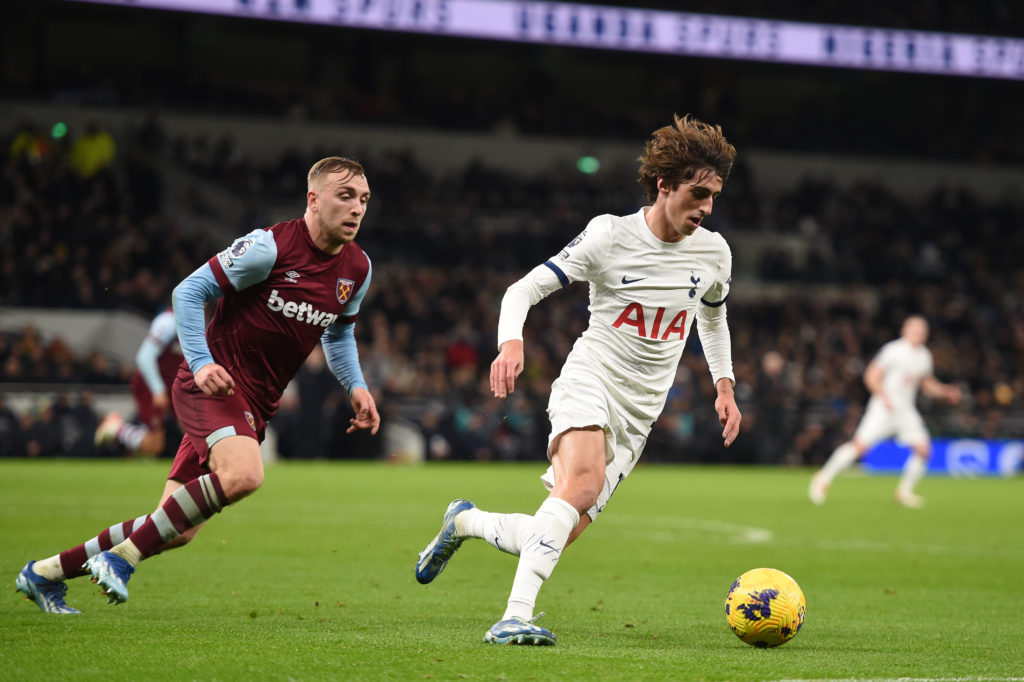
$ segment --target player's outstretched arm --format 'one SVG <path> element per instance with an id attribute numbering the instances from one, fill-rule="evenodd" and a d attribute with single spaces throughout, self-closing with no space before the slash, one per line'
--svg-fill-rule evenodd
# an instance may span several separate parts
<path id="1" fill-rule="evenodd" d="M 508 288 L 502 300 L 499 315 L 497 338 L 499 353 L 496 359 L 492 362 L 490 376 L 490 387 L 495 397 L 504 398 L 515 390 L 515 379 L 524 369 L 523 329 L 528 312 L 532 306 L 551 293 L 561 288 L 571 280 L 558 268 L 549 261 L 545 264 L 538 266 Z"/>
<path id="2" fill-rule="evenodd" d="M 715 408 L 723 429 L 722 435 L 725 447 L 729 447 L 738 436 L 742 417 L 735 400 L 732 380 L 724 377 L 716 381 L 717 397 L 715 403 Z"/>
<path id="3" fill-rule="evenodd" d="M 515 390 L 515 379 L 524 369 L 524 358 L 523 341 L 516 339 L 509 339 L 502 344 L 498 355 L 491 365 L 490 378 L 490 386 L 494 395 L 499 398 L 504 398 Z"/>
<path id="4" fill-rule="evenodd" d="M 961 401 L 962 397 L 962 392 L 956 385 L 944 383 L 938 380 L 933 376 L 928 376 L 923 379 L 921 383 L 921 390 L 931 397 L 944 400 L 955 405 Z"/>
<path id="5" fill-rule="evenodd" d="M 182 351 L 198 385 L 206 394 L 213 395 L 221 390 L 213 390 L 213 385 L 205 381 L 211 387 L 208 391 L 199 380 L 199 370 L 215 363 L 205 336 L 205 303 L 215 299 L 222 293 L 209 264 L 204 264 L 178 284 L 172 292 L 173 312 L 177 335 Z"/>
<path id="6" fill-rule="evenodd" d="M 359 429 L 369 429 L 372 436 L 377 434 L 380 424 L 380 417 L 373 396 L 366 388 L 356 387 L 350 395 L 351 405 L 355 415 L 350 421 L 350 426 L 345 433 L 351 433 Z"/>

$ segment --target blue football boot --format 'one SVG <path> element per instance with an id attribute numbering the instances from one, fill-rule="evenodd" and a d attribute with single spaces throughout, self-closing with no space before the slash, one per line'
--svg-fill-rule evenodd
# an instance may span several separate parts
<path id="1" fill-rule="evenodd" d="M 83 566 L 91 573 L 92 581 L 100 586 L 103 592 L 108 598 L 108 603 L 117 604 L 125 602 L 129 597 L 126 584 L 135 569 L 127 560 L 109 551 L 103 551 L 89 559 Z"/>
<path id="2" fill-rule="evenodd" d="M 449 504 L 446 510 L 440 532 L 436 536 L 419 555 L 415 570 L 416 578 L 421 584 L 426 584 L 435 579 L 445 567 L 449 560 L 462 544 L 464 540 L 456 535 L 454 519 L 460 513 L 475 507 L 471 502 L 461 499 L 456 499 Z"/>
<path id="3" fill-rule="evenodd" d="M 37 574 L 32 567 L 35 561 L 30 561 L 20 572 L 15 581 L 16 591 L 22 592 L 27 600 L 34 601 L 39 608 L 46 613 L 67 614 L 78 614 L 80 611 L 67 605 L 64 598 L 68 588 L 64 581 L 53 581 Z"/>
<path id="4" fill-rule="evenodd" d="M 556 644 L 556 637 L 551 631 L 545 628 L 535 625 L 535 621 L 542 617 L 545 613 L 541 612 L 528 621 L 522 618 L 516 617 L 498 622 L 487 631 L 484 636 L 484 641 L 495 644 L 551 646 Z"/>

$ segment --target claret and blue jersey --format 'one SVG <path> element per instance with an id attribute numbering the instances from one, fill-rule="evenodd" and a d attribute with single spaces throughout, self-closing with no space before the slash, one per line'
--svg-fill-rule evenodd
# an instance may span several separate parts
<path id="1" fill-rule="evenodd" d="M 225 368 L 266 420 L 275 412 L 282 392 L 318 342 L 323 341 L 329 364 L 345 388 L 366 387 L 358 364 L 353 327 L 371 278 L 371 265 L 368 257 L 356 243 L 347 243 L 338 254 L 326 254 L 314 245 L 304 220 L 297 219 L 248 233 L 208 261 L 175 289 L 175 313 L 183 350 L 192 372 L 213 361 Z M 196 310 L 202 317 L 202 303 L 222 295 L 205 335 L 201 323 L 196 324 Z"/>

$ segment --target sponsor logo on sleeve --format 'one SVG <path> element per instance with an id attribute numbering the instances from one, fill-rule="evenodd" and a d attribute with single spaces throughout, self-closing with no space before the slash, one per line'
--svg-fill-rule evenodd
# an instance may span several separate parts
<path id="1" fill-rule="evenodd" d="M 236 240 L 231 246 L 217 254 L 218 259 L 223 269 L 228 271 L 234 264 L 234 260 L 243 256 L 253 244 L 255 240 L 250 237 L 244 237 Z"/>
<path id="2" fill-rule="evenodd" d="M 236 259 L 241 258 L 250 248 L 254 243 L 254 239 L 250 237 L 244 237 L 236 240 L 228 250 L 230 256 Z"/>
<path id="3" fill-rule="evenodd" d="M 569 256 L 569 250 L 581 243 L 587 234 L 587 230 L 585 228 L 581 233 L 566 245 L 559 253 L 558 257 L 563 260 L 567 260 Z"/>

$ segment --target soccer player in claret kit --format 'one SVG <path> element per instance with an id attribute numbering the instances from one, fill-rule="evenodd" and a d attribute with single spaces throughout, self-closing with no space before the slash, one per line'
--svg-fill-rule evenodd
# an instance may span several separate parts
<path id="1" fill-rule="evenodd" d="M 548 412 L 552 426 L 547 453 L 552 464 L 541 478 L 550 494 L 533 515 L 489 513 L 460 498 L 449 503 L 440 532 L 419 555 L 414 573 L 421 584 L 433 581 L 466 538 L 482 538 L 500 550 L 520 556 L 505 614 L 485 634 L 484 641 L 500 644 L 556 644 L 555 634 L 535 623 L 534 604 L 542 583 L 550 576 L 564 549 L 596 518 L 639 459 L 651 428 L 663 409 L 694 319 L 717 392 L 715 407 L 726 447 L 737 437 L 741 419 L 734 397 L 730 338 L 725 303 L 731 281 L 731 253 L 723 237 L 701 226 L 730 172 L 736 152 L 718 127 L 677 115 L 673 124 L 656 130 L 641 157 L 640 180 L 651 204 L 629 216 L 598 215 L 565 249 L 510 286 L 502 302 L 498 327 L 498 355 L 491 367 L 491 390 L 500 399 L 511 393 L 524 366 L 522 331 L 530 306 L 573 281 L 590 282 L 590 323 L 574 346 L 551 390 Z"/>
<path id="2" fill-rule="evenodd" d="M 183 359 L 172 309 L 166 308 L 154 318 L 147 333 L 136 354 L 136 370 L 131 379 L 130 385 L 137 409 L 137 423 L 126 422 L 118 412 L 110 412 L 96 429 L 95 440 L 97 445 L 108 445 L 116 441 L 125 447 L 129 452 L 155 456 L 163 451 L 165 443 L 165 420 L 174 416 L 169 391 Z"/>
<path id="3" fill-rule="evenodd" d="M 173 306 L 178 334 L 185 358 L 172 388 L 172 399 L 185 432 L 156 511 L 111 527 L 86 542 L 47 559 L 28 563 L 17 576 L 15 587 L 48 613 L 78 613 L 65 603 L 66 579 L 90 573 L 113 604 L 128 599 L 127 582 L 140 561 L 161 551 L 187 544 L 211 516 L 259 488 L 264 476 L 259 446 L 267 422 L 276 411 L 282 392 L 317 343 L 322 343 L 330 367 L 349 395 L 354 414 L 348 430 L 368 429 L 375 435 L 381 423 L 377 408 L 361 374 L 353 326 L 372 277 L 369 257 L 354 243 L 371 194 L 362 165 L 341 157 L 327 157 L 309 170 L 305 217 L 250 232 L 200 267 L 174 289 Z M 220 298 L 205 334 L 204 303 Z"/>

